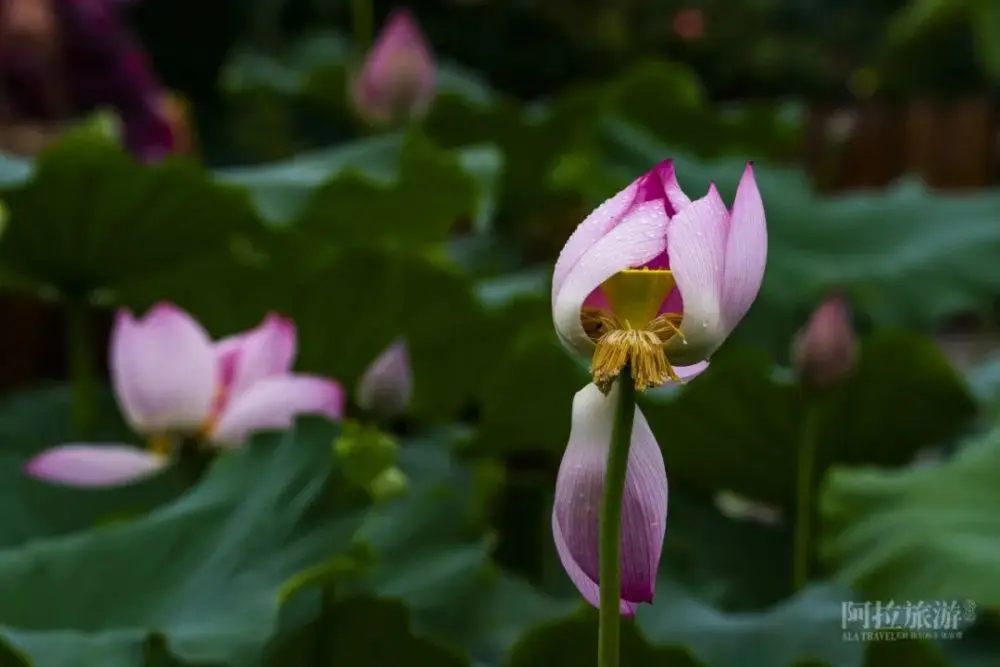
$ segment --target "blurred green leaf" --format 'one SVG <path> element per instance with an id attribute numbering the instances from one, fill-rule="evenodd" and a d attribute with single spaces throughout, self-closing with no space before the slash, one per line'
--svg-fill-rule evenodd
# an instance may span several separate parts
<path id="1" fill-rule="evenodd" d="M 489 560 L 490 543 L 484 538 L 481 518 L 470 499 L 475 493 L 476 478 L 454 460 L 446 446 L 457 435 L 441 434 L 404 443 L 400 451 L 400 467 L 412 482 L 410 496 L 373 511 L 358 537 L 372 546 L 380 561 L 364 586 L 384 597 L 401 599 L 409 603 L 415 632 L 439 637 L 460 648 L 470 656 L 474 667 L 499 665 L 510 647 L 534 624 L 566 612 L 573 604 L 552 599 L 500 571 Z"/>
<path id="2" fill-rule="evenodd" d="M 643 410 L 664 451 L 673 478 L 710 490 L 729 489 L 748 498 L 783 507 L 794 507 L 797 453 L 806 404 L 804 397 L 793 383 L 777 378 L 766 356 L 744 349 L 720 358 L 684 391 L 663 394 L 644 403 Z M 858 365 L 853 375 L 823 400 L 816 479 L 833 464 L 895 467 L 909 463 L 918 450 L 957 435 L 975 414 L 975 405 L 964 384 L 932 341 L 909 332 L 879 331 L 862 343 Z"/>
<path id="3" fill-rule="evenodd" d="M 977 50 L 983 67 L 995 80 L 1000 78 L 1000 6 L 990 0 L 972 0 L 971 13 L 975 36 Z"/>
<path id="4" fill-rule="evenodd" d="M 683 65 L 662 61 L 652 61 L 635 64 L 608 86 L 614 109 L 622 118 L 638 124 L 669 145 L 705 157 L 744 155 L 750 158 L 781 158 L 791 155 L 801 139 L 801 124 L 789 121 L 777 106 L 747 105 L 737 108 L 725 109 L 709 103 L 695 73 Z"/>
<path id="5" fill-rule="evenodd" d="M 682 390 L 653 390 L 641 405 L 670 465 L 671 478 L 708 491 L 730 490 L 748 498 L 784 507 L 794 505 L 798 438 L 806 403 L 794 382 L 778 378 L 767 355 L 736 347 L 714 361 L 711 367 Z M 910 462 L 918 450 L 952 437 L 968 424 L 977 408 L 965 385 L 933 342 L 911 333 L 887 331 L 878 332 L 863 344 L 855 374 L 825 400 L 817 478 L 832 464 L 899 466 Z M 520 449 L 562 449 L 569 435 L 571 396 L 588 382 L 587 371 L 560 348 L 553 335 L 524 333 L 524 342 L 511 347 L 485 386 L 483 398 L 484 440 L 493 451 L 516 451 Z"/>
<path id="6" fill-rule="evenodd" d="M 34 281 L 77 292 L 121 285 L 127 282 L 211 253 L 227 246 L 235 236 L 255 230 L 257 220 L 241 193 L 212 184 L 201 170 L 185 160 L 173 157 L 154 167 L 139 166 L 113 143 L 84 128 L 72 132 L 38 158 L 33 177 L 26 183 L 5 191 L 4 198 L 9 210 L 9 220 L 0 244 L 0 262 Z"/>
<path id="7" fill-rule="evenodd" d="M 844 641 L 841 626 L 841 601 L 850 598 L 845 591 L 825 585 L 817 585 L 773 609 L 756 613 L 724 614 L 698 601 L 679 588 L 661 586 L 657 590 L 663 600 L 639 609 L 635 624 L 623 623 L 622 664 L 642 664 L 647 667 L 744 667 L 747 663 L 747 652 L 752 650 L 754 667 L 785 667 L 805 663 L 835 667 L 855 667 L 861 664 L 862 644 Z M 530 667 L 555 664 L 596 665 L 597 611 L 587 608 L 577 615 L 536 628 L 515 650 L 507 667 Z"/>
<path id="8" fill-rule="evenodd" d="M 996 481 L 1000 471 L 1000 431 L 995 430 L 963 447 L 952 460 L 931 467 L 891 472 L 871 470 L 833 470 L 821 497 L 825 556 L 837 566 L 840 578 L 860 588 L 870 599 L 955 600 L 973 599 L 981 608 L 1000 606 L 1000 581 L 995 564 L 1000 558 L 1000 517 L 995 510 L 1000 492 Z"/>
<path id="9" fill-rule="evenodd" d="M 8 584 L 0 606 L 0 638 L 38 666 L 100 664 L 109 667 L 139 667 L 144 664 L 143 645 L 152 633 L 163 633 L 169 652 L 186 661 L 238 666 L 252 664 L 276 629 L 279 587 L 292 574 L 332 553 L 348 549 L 358 521 L 313 513 L 332 470 L 329 444 L 337 428 L 323 423 L 305 422 L 288 434 L 256 438 L 247 448 L 224 455 L 198 486 L 175 502 L 134 521 L 0 551 L 0 577 Z"/>
<path id="10" fill-rule="evenodd" d="M 400 147 L 398 169 L 395 181 L 387 186 L 349 172 L 329 181 L 312 193 L 294 224 L 297 230 L 313 243 L 372 244 L 388 242 L 404 246 L 444 242 L 460 218 L 472 219 L 477 213 L 477 182 L 471 178 L 455 155 L 437 149 L 420 135 L 408 135 Z"/>
<path id="11" fill-rule="evenodd" d="M 564 447 L 569 435 L 571 408 L 574 395 L 591 381 L 586 369 L 578 364 L 563 350 L 549 326 L 524 330 L 503 355 L 484 386 L 482 396 L 482 441 L 490 450 L 506 452 L 559 448 Z"/>
<path id="12" fill-rule="evenodd" d="M 297 155 L 290 160 L 258 166 L 222 169 L 215 174 L 219 181 L 247 188 L 264 218 L 279 227 L 292 224 L 326 242 L 376 242 L 388 239 L 400 242 L 440 241 L 463 217 L 474 221 L 479 232 L 490 229 L 503 157 L 488 144 L 447 152 L 436 147 L 418 133 L 383 135 Z"/>
<path id="13" fill-rule="evenodd" d="M 271 650 L 266 665 L 270 667 L 334 667 L 340 665 L 355 667 L 468 667 L 468 662 L 455 650 L 434 639 L 415 635 L 411 627 L 409 611 L 404 602 L 364 596 L 353 596 L 336 602 L 331 609 L 325 611 L 308 627 L 300 630 L 293 636 L 285 636 L 280 643 Z"/>

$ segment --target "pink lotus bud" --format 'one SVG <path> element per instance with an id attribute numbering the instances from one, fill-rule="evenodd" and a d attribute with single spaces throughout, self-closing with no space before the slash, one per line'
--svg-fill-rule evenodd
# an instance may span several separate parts
<path id="1" fill-rule="evenodd" d="M 851 321 L 848 302 L 845 297 L 838 293 L 830 296 L 817 308 L 804 328 L 797 334 L 793 346 L 793 359 L 800 376 L 804 381 L 817 386 L 826 386 L 834 383 L 850 373 L 854 365 L 856 353 L 856 340 Z"/>
<path id="2" fill-rule="evenodd" d="M 389 18 L 367 55 L 360 71 L 351 76 L 349 95 L 358 113 L 368 121 L 378 124 L 396 123 L 408 119 L 422 117 L 428 110 L 435 94 L 436 65 L 428 44 L 411 14 L 405 10 L 396 10 Z"/>
<path id="3" fill-rule="evenodd" d="M 409 357 L 408 348 L 403 340 L 397 340 L 382 352 L 370 365 L 359 382 L 357 393 L 357 402 L 361 408 L 378 412 L 388 416 L 394 416 L 404 412 L 412 396 L 413 380 Z"/>

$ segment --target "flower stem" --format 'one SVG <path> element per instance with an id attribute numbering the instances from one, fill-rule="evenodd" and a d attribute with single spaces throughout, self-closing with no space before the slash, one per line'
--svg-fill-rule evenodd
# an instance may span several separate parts
<path id="1" fill-rule="evenodd" d="M 372 39 L 373 21 L 373 11 L 372 0 L 351 0 L 352 14 L 352 25 L 356 48 L 359 54 L 363 54 L 369 46 Z"/>
<path id="2" fill-rule="evenodd" d="M 620 560 L 621 544 L 621 515 L 627 467 L 635 409 L 635 388 L 630 364 L 626 364 L 617 381 L 618 389 L 614 423 L 605 476 L 605 487 L 599 526 L 599 577 L 600 583 L 598 653 L 598 667 L 619 667 L 619 636 L 621 581 Z"/>
<path id="3" fill-rule="evenodd" d="M 817 401 L 813 401 L 807 407 L 800 433 L 797 464 L 797 486 L 795 536 L 793 558 L 793 591 L 798 591 L 805 587 L 809 580 L 809 570 L 811 555 L 811 522 L 814 510 L 813 487 L 815 479 L 815 460 L 821 428 L 821 408 Z"/>
<path id="4" fill-rule="evenodd" d="M 72 421 L 75 437 L 85 439 L 90 436 L 96 416 L 96 404 L 97 394 L 91 331 L 91 323 L 89 303 L 85 297 L 69 297 L 66 304 L 67 332 L 67 341 L 70 379 L 72 390 Z"/>

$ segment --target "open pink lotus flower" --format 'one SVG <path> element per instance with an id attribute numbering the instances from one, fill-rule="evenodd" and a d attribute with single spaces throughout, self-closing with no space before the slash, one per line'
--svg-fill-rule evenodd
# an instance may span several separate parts
<path id="1" fill-rule="evenodd" d="M 630 360 L 637 389 L 641 390 L 670 381 L 680 382 L 705 370 L 707 361 L 745 315 L 760 289 L 767 255 L 767 234 L 763 204 L 749 163 L 742 177 L 730 212 L 712 183 L 705 197 L 692 202 L 678 185 L 672 161 L 666 159 L 592 212 L 569 238 L 555 266 L 552 291 L 553 318 L 559 338 L 569 350 L 592 357 L 592 373 L 596 384 L 606 393 L 626 362 Z"/>
<path id="2" fill-rule="evenodd" d="M 585 599 L 594 606 L 599 606 L 599 514 L 603 499 L 606 462 L 612 436 L 617 387 L 613 388 L 610 396 L 604 396 L 595 385 L 589 384 L 574 396 L 570 439 L 561 463 L 556 484 L 552 523 L 555 544 L 564 568 Z M 636 407 L 623 498 L 621 542 L 621 573 L 620 610 L 623 615 L 633 616 L 638 603 L 651 603 L 666 529 L 668 494 L 667 478 L 661 451 L 641 411 Z"/>
<path id="3" fill-rule="evenodd" d="M 344 392 L 334 380 L 290 372 L 297 346 L 294 323 L 271 313 L 257 328 L 213 343 L 205 329 L 189 315 L 173 305 L 159 304 L 140 320 L 126 310 L 119 311 L 111 338 L 110 369 L 117 400 L 130 427 L 149 438 L 149 450 L 118 444 L 66 444 L 43 452 L 27 463 L 27 474 L 46 480 L 75 486 L 103 486 L 127 483 L 149 475 L 169 464 L 171 435 L 196 436 L 219 448 L 237 447 L 255 431 L 288 428 L 298 414 L 320 414 L 336 420 L 343 416 Z"/>
<path id="4" fill-rule="evenodd" d="M 413 378 L 408 348 L 404 340 L 398 339 L 391 344 L 369 365 L 358 384 L 357 395 L 357 403 L 362 409 L 375 411 L 387 416 L 394 416 L 403 413 L 409 404 L 413 389 Z"/>
<path id="5" fill-rule="evenodd" d="M 349 97 L 362 118 L 377 123 L 390 123 L 423 116 L 430 107 L 436 92 L 436 64 L 430 48 L 410 11 L 399 9 L 391 14 L 366 57 L 361 69 L 349 81 Z"/>

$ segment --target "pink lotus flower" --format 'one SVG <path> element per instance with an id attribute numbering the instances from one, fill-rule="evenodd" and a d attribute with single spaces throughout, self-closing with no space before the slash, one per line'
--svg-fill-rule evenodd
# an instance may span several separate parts
<path id="1" fill-rule="evenodd" d="M 604 396 L 595 385 L 589 384 L 575 395 L 573 403 L 571 434 L 558 473 L 552 519 L 554 539 L 563 567 L 582 595 L 592 605 L 599 606 L 599 514 L 603 499 L 605 468 L 612 435 L 617 387 L 613 388 L 610 396 Z M 665 536 L 668 496 L 667 478 L 661 451 L 641 411 L 636 407 L 627 469 L 622 511 L 620 612 L 624 615 L 633 616 L 638 603 L 652 603 L 655 591 L 655 582 Z"/>
<path id="2" fill-rule="evenodd" d="M 436 65 L 430 49 L 413 16 L 407 10 L 396 10 L 392 14 L 367 55 L 360 72 L 351 77 L 349 93 L 355 108 L 363 118 L 377 124 L 398 122 L 411 118 L 421 117 L 428 111 L 435 94 Z"/>
<path id="3" fill-rule="evenodd" d="M 338 420 L 343 414 L 344 394 L 334 380 L 290 372 L 296 349 L 296 331 L 292 322 L 271 313 L 257 328 L 213 343 L 205 330 L 190 315 L 170 304 L 155 305 L 143 320 L 125 310 L 119 311 L 111 339 L 110 368 L 116 396 L 127 422 L 137 432 L 149 437 L 150 449 L 146 450 L 121 444 L 66 444 L 43 452 L 29 462 L 25 471 L 31 476 L 63 484 L 82 486 L 103 486 L 127 483 L 152 474 L 169 464 L 171 435 L 196 436 L 219 448 L 239 447 L 251 433 L 263 430 L 288 428 L 298 414 L 319 414 Z"/>
<path id="4" fill-rule="evenodd" d="M 408 350 L 405 341 L 400 339 L 394 342 L 381 353 L 366 370 L 359 382 L 357 393 L 357 404 L 365 410 L 372 410 L 388 416 L 395 416 L 405 411 L 411 399 L 413 387 L 413 379 Z"/>
<path id="5" fill-rule="evenodd" d="M 850 373 L 855 363 L 856 351 L 856 341 L 847 300 L 842 294 L 832 294 L 815 311 L 806 325 L 797 335 L 793 344 L 793 357 L 797 370 L 804 381 L 817 386 L 827 386 L 836 382 Z"/>
<path id="6" fill-rule="evenodd" d="M 570 236 L 555 266 L 552 291 L 553 318 L 559 338 L 569 350 L 592 356 L 591 372 L 598 387 L 606 394 L 626 362 L 630 361 L 638 391 L 670 381 L 680 382 L 703 372 L 709 358 L 742 319 L 758 293 L 763 277 L 767 251 L 767 235 L 763 205 L 754 178 L 752 166 L 748 164 L 739 184 L 731 213 L 712 183 L 706 196 L 691 203 L 677 182 L 672 161 L 665 160 L 593 211 Z"/>

